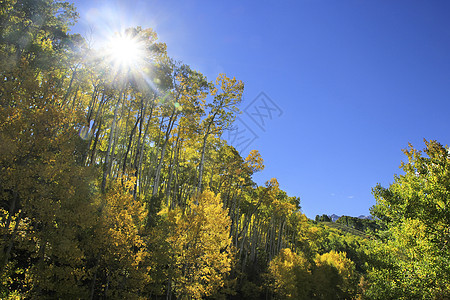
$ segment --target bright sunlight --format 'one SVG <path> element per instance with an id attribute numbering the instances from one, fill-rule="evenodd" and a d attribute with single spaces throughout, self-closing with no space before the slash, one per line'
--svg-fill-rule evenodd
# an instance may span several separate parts
<path id="1" fill-rule="evenodd" d="M 135 37 L 125 34 L 115 34 L 110 40 L 108 44 L 108 56 L 110 61 L 116 68 L 121 69 L 131 69 L 135 68 L 143 63 L 145 54 L 144 49 L 144 44 Z"/>

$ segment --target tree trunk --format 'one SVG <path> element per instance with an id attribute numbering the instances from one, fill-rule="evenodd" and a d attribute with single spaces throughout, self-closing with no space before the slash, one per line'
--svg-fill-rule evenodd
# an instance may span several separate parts
<path id="1" fill-rule="evenodd" d="M 155 176 L 152 195 L 154 196 L 157 195 L 159 188 L 160 179 L 163 162 L 166 150 L 170 135 L 171 132 L 178 115 L 174 109 L 171 116 L 166 130 L 164 143 L 161 150 L 161 154 L 157 168 L 155 172 Z"/>
<path id="2" fill-rule="evenodd" d="M 278 239 L 278 243 L 276 251 L 276 255 L 281 250 L 283 246 L 283 241 L 282 243 L 283 237 L 283 233 L 285 225 L 285 221 L 283 219 L 279 227 Z"/>
<path id="3" fill-rule="evenodd" d="M 132 130 L 129 137 L 129 141 L 127 147 L 126 152 L 124 156 L 122 168 L 122 174 L 125 175 L 126 165 L 128 156 L 131 146 L 133 137 L 136 130 L 137 126 L 141 119 L 141 118 L 139 115 Z"/>
<path id="4" fill-rule="evenodd" d="M 70 94 L 72 90 L 72 85 L 75 77 L 77 73 L 77 70 L 79 65 L 75 65 L 75 68 L 72 74 L 69 85 L 63 99 L 63 107 L 66 102 L 68 97 Z"/>
<path id="5" fill-rule="evenodd" d="M 205 134 L 203 140 L 203 142 L 201 156 L 199 167 L 199 175 L 198 180 L 197 193 L 200 194 L 202 190 L 202 182 L 203 172 L 205 157 L 206 145 L 208 137 L 211 133 L 211 127 L 215 120 L 215 118 L 218 112 L 218 109 L 212 116 L 208 123 Z"/>
<path id="6" fill-rule="evenodd" d="M 102 97 L 100 101 L 98 106 L 96 115 L 94 119 L 94 124 L 93 122 L 92 127 L 90 130 L 91 133 L 95 132 L 96 128 L 98 127 L 91 153 L 90 164 L 91 166 L 93 162 L 94 161 L 96 148 L 98 141 L 101 129 L 101 127 L 103 123 L 103 119 L 101 117 L 101 113 L 103 112 L 103 108 L 104 102 L 105 104 L 107 100 L 106 97 L 105 92 L 103 92 Z M 88 134 L 88 144 L 90 148 L 90 146 L 92 142 L 92 134 Z M 87 158 L 89 150 L 89 147 L 86 151 L 85 156 L 82 161 L 84 161 L 87 165 Z M 90 116 L 88 116 L 88 124 L 90 124 Z"/>
<path id="7" fill-rule="evenodd" d="M 140 196 L 140 192 L 141 194 L 143 184 L 142 183 L 142 165 L 144 153 L 145 141 L 148 134 L 148 129 L 149 129 L 152 117 L 154 107 L 152 103 L 149 116 L 142 140 L 142 142 L 140 146 L 140 149 L 136 155 L 136 159 L 139 153 L 139 158 L 138 162 L 136 166 L 136 182 L 134 190 L 134 200 L 136 200 L 137 193 L 138 191 Z M 142 121 L 143 123 L 144 118 L 143 116 Z M 139 190 L 137 191 L 137 190 L 139 186 Z"/>
<path id="8" fill-rule="evenodd" d="M 95 285 L 96 280 L 97 276 L 97 268 L 94 273 L 94 275 L 91 285 L 90 298 L 88 299 L 93 300 L 94 297 Z"/>
<path id="9" fill-rule="evenodd" d="M 116 123 L 117 122 L 118 108 L 121 102 L 122 98 L 123 91 L 121 90 L 119 93 L 119 97 L 114 110 L 114 115 L 112 123 L 111 128 L 108 145 L 103 171 L 103 175 L 101 189 L 102 193 L 106 192 L 105 191 L 107 177 L 108 177 L 111 171 L 111 150 L 114 138 Z"/>
<path id="10" fill-rule="evenodd" d="M 169 176 L 168 183 L 166 189 L 166 197 L 168 200 L 166 201 L 169 201 L 171 189 L 171 185 L 172 185 L 174 169 L 178 162 L 179 143 L 181 132 L 181 126 L 178 127 L 178 132 L 177 137 L 175 142 L 173 159 L 172 162 L 169 172 Z"/>
<path id="11" fill-rule="evenodd" d="M 98 127 L 94 141 L 94 143 L 92 147 L 90 161 L 90 165 L 92 165 L 94 163 L 96 151 L 96 146 L 97 146 L 100 134 L 102 125 L 103 125 L 103 121 L 101 118 L 98 125 Z"/>
<path id="12" fill-rule="evenodd" d="M 201 153 L 201 157 L 199 167 L 199 175 L 198 180 L 197 193 L 200 194 L 202 190 L 202 182 L 204 163 L 205 157 L 206 145 L 208 134 L 206 134 L 203 140 L 202 150 Z"/>

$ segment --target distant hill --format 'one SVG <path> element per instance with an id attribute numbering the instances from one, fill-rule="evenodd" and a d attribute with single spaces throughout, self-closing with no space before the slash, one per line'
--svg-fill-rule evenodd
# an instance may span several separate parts
<path id="1" fill-rule="evenodd" d="M 339 230 L 344 233 L 350 234 L 361 237 L 362 238 L 369 238 L 369 236 L 364 232 L 345 225 L 339 223 L 329 222 L 322 222 L 319 224 L 333 228 Z"/>
<path id="2" fill-rule="evenodd" d="M 336 222 L 341 216 L 334 214 L 330 215 L 327 216 L 331 219 L 332 222 Z M 372 216 L 359 215 L 358 217 L 355 218 L 361 219 L 372 220 Z"/>
<path id="3" fill-rule="evenodd" d="M 329 215 L 324 214 L 321 216 L 317 215 L 315 219 L 315 223 L 326 223 L 328 227 L 333 227 L 342 230 L 347 227 L 347 231 L 351 231 L 350 229 L 358 231 L 364 233 L 367 229 L 374 232 L 380 229 L 380 226 L 373 220 L 371 216 L 367 216 L 361 215 L 357 217 L 345 216 L 339 216 L 335 214 Z M 355 232 L 352 233 L 355 234 Z"/>
<path id="4" fill-rule="evenodd" d="M 379 224 L 378 224 L 369 217 L 362 216 L 356 217 L 345 216 L 341 216 L 335 223 L 338 224 L 338 223 L 355 229 L 364 232 L 368 229 L 368 230 L 373 231 L 380 229 L 380 228 Z"/>

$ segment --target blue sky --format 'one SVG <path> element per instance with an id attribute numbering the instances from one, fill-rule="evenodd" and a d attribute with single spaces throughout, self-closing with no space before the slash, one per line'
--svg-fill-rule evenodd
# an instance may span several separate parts
<path id="1" fill-rule="evenodd" d="M 255 105 L 261 107 L 258 96 L 262 92 L 269 98 L 264 101 L 279 107 L 261 128 L 246 114 L 241 115 L 241 120 L 257 138 L 241 153 L 245 157 L 251 149 L 258 149 L 265 160 L 266 170 L 254 176 L 259 185 L 273 177 L 277 178 L 281 186 L 290 196 L 300 196 L 303 212 L 312 219 L 317 214 L 359 215 L 369 213 L 369 209 L 375 202 L 370 190 L 378 183 L 386 186 L 393 181 L 393 175 L 400 172 L 400 161 L 406 159 L 401 151 L 410 142 L 417 148 L 424 148 L 423 138 L 437 140 L 444 145 L 449 144 L 450 76 L 450 2 L 446 1 L 320 0 L 286 1 L 136 1 L 77 0 L 75 4 L 80 12 L 80 21 L 73 30 L 88 36 L 88 28 L 93 28 L 93 42 L 104 30 L 112 31 L 129 26 L 151 27 L 158 33 L 160 41 L 167 43 L 169 55 L 190 65 L 213 80 L 222 71 L 245 82 L 244 102 L 241 107 L 251 114 Z"/>

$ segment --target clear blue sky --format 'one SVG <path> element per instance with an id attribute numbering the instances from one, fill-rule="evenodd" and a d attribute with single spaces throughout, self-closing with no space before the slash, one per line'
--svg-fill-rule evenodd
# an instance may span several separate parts
<path id="1" fill-rule="evenodd" d="M 301 197 L 302 210 L 311 219 L 317 214 L 367 215 L 374 202 L 371 190 L 378 182 L 386 186 L 393 181 L 393 174 L 400 173 L 399 164 L 405 157 L 401 151 L 410 141 L 416 147 L 423 149 L 423 138 L 437 140 L 443 144 L 450 144 L 450 1 L 314 0 L 291 1 L 133 1 L 80 0 L 74 2 L 80 13 L 80 22 L 73 30 L 85 34 L 88 26 L 93 26 L 95 34 L 106 30 L 117 30 L 122 26 L 152 27 L 158 34 L 161 41 L 167 43 L 169 55 L 184 62 L 213 79 L 222 71 L 245 82 L 243 109 L 263 91 L 284 113 L 267 121 L 262 131 L 247 115 L 242 115 L 242 119 L 258 137 L 242 154 L 246 156 L 250 149 L 258 149 L 265 160 L 266 169 L 254 178 L 260 184 L 273 177 L 277 178 L 281 186 L 289 195 Z"/>

